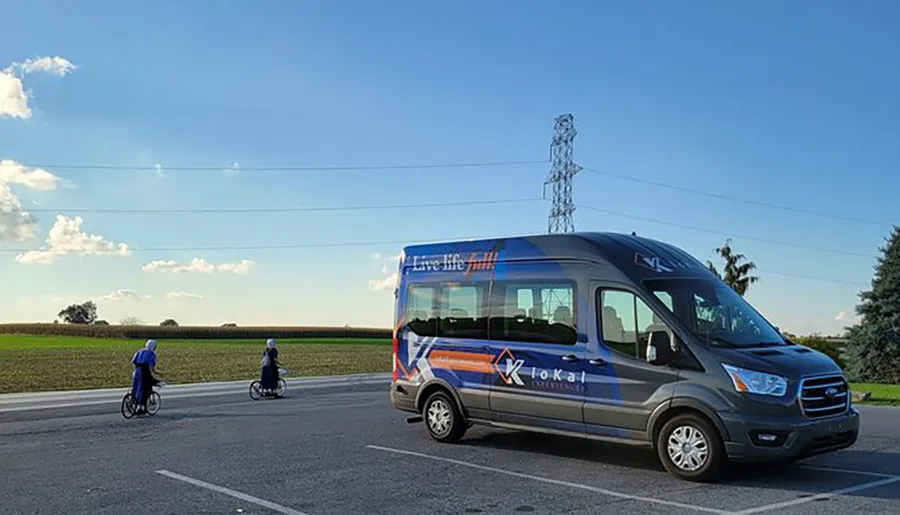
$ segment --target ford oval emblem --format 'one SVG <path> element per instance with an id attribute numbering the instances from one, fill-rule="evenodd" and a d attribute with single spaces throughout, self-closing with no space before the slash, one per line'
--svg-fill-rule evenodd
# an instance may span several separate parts
<path id="1" fill-rule="evenodd" d="M 825 395 L 829 398 L 835 398 L 838 394 L 838 389 L 834 387 L 830 387 L 825 391 Z"/>

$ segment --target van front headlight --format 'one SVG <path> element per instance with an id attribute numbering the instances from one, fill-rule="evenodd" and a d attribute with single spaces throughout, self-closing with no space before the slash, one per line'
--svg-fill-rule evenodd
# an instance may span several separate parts
<path id="1" fill-rule="evenodd" d="M 779 397 L 784 396 L 787 390 L 787 379 L 781 376 L 745 369 L 723 363 L 723 367 L 729 375 L 736 391 L 746 393 L 775 396 Z"/>

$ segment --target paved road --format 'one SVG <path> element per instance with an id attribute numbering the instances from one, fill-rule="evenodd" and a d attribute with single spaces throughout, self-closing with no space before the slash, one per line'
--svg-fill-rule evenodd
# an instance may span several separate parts
<path id="1" fill-rule="evenodd" d="M 0 401 L 0 506 L 8 513 L 175 514 L 229 513 L 310 515 L 360 513 L 511 513 L 594 513 L 617 514 L 776 513 L 793 514 L 900 513 L 900 409 L 863 408 L 863 437 L 853 449 L 805 462 L 820 469 L 793 467 L 740 467 L 721 484 L 703 485 L 681 482 L 666 474 L 652 454 L 600 443 L 497 430 L 473 429 L 459 445 L 440 445 L 429 440 L 421 424 L 406 424 L 406 415 L 390 410 L 385 381 L 366 384 L 289 388 L 287 398 L 253 402 L 244 391 L 200 397 L 170 395 L 163 389 L 163 409 L 153 418 L 122 419 L 116 403 L 34 410 L 4 411 Z M 833 469 L 858 470 L 866 473 L 850 473 Z"/>

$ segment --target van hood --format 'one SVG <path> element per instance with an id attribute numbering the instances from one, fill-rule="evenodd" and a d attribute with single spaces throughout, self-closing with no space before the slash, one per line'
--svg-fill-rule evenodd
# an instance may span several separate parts
<path id="1" fill-rule="evenodd" d="M 756 371 L 780 375 L 790 379 L 798 379 L 809 376 L 833 374 L 842 374 L 842 370 L 829 356 L 817 351 L 801 345 L 789 345 L 776 347 L 730 348 L 712 348 L 713 352 L 718 356 L 721 362 Z"/>

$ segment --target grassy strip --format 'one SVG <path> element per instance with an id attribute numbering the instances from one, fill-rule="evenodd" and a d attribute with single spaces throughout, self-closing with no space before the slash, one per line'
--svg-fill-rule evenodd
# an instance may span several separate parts
<path id="1" fill-rule="evenodd" d="M 860 383 L 851 383 L 851 391 L 856 392 L 871 392 L 871 398 L 867 401 L 854 402 L 860 404 L 867 404 L 893 406 L 900 406 L 900 385 Z"/>
<path id="2" fill-rule="evenodd" d="M 131 357 L 144 343 L 130 340 L 4 335 L 0 335 L 0 393 L 122 387 L 130 385 L 132 369 Z M 264 340 L 157 340 L 158 371 L 175 384 L 198 382 L 235 380 L 251 380 L 259 375 L 260 361 L 265 344 Z M 291 372 L 291 377 L 382 372 L 391 371 L 391 340 L 312 339 L 308 340 L 279 340 L 279 359 Z"/>

